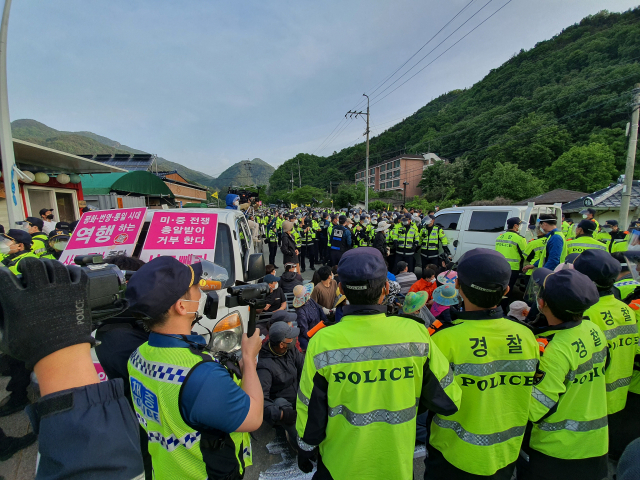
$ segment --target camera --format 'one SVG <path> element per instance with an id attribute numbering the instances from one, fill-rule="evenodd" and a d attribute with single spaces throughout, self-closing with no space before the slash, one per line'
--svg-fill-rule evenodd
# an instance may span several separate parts
<path id="1" fill-rule="evenodd" d="M 266 296 L 270 293 L 270 289 L 267 283 L 239 285 L 226 288 L 228 294 L 225 298 L 225 307 L 232 308 L 239 306 L 249 306 L 250 314 L 247 329 L 247 336 L 251 337 L 255 331 L 256 325 L 256 309 L 263 309 L 266 305 Z"/>

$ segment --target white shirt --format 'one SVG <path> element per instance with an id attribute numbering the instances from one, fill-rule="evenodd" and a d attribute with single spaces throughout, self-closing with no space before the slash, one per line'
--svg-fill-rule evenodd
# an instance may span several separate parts
<path id="1" fill-rule="evenodd" d="M 42 231 L 47 235 L 52 231 L 55 229 L 56 222 L 50 221 L 44 221 L 43 227 Z"/>

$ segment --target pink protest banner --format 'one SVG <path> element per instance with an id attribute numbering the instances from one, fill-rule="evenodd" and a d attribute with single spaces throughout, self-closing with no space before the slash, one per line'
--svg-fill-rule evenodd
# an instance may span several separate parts
<path id="1" fill-rule="evenodd" d="M 105 259 L 113 256 L 124 255 L 131 256 L 133 252 L 145 219 L 147 207 L 138 207 L 125 209 L 86 212 L 82 217 L 72 235 L 72 236 L 59 260 L 66 265 L 73 264 L 75 256 L 84 255 L 101 254 Z"/>
<path id="2" fill-rule="evenodd" d="M 215 252 L 216 239 L 218 226 L 218 215 L 214 213 L 185 213 L 177 211 L 156 211 L 150 224 L 144 246 L 140 256 L 141 260 L 147 262 L 159 256 L 171 256 L 186 264 L 196 263 L 196 257 L 213 260 Z"/>

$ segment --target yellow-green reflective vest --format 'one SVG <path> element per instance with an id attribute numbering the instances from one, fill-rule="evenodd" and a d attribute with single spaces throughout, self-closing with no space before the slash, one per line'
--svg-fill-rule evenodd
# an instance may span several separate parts
<path id="1" fill-rule="evenodd" d="M 182 384 L 192 368 L 203 361 L 201 357 L 193 353 L 187 348 L 162 348 L 149 346 L 147 341 L 131 355 L 128 364 L 132 396 L 135 412 L 139 422 L 147 433 L 149 441 L 148 447 L 152 460 L 155 479 L 207 479 L 206 467 L 200 446 L 201 432 L 196 431 L 185 423 L 179 410 L 179 397 Z M 248 433 L 233 432 L 229 434 L 235 448 L 235 454 L 241 475 L 245 466 L 252 465 L 250 438 Z M 234 381 L 240 386 L 240 381 L 234 377 Z"/>
<path id="2" fill-rule="evenodd" d="M 48 236 L 42 233 L 40 233 L 32 236 L 32 245 L 31 250 L 37 257 L 41 257 L 47 253 L 47 249 L 46 245 L 48 242 Z"/>
<path id="3" fill-rule="evenodd" d="M 25 258 L 38 258 L 38 256 L 30 251 L 26 251 L 28 252 L 23 252 L 17 255 L 12 254 L 6 255 L 2 260 L 2 266 L 9 268 L 10 271 L 16 275 L 21 274 L 18 270 L 19 263 Z"/>
<path id="4" fill-rule="evenodd" d="M 569 222 L 565 221 L 563 221 L 562 224 L 562 233 L 566 239 L 567 238 L 568 238 L 570 234 L 571 229 L 571 225 Z"/>
<path id="5" fill-rule="evenodd" d="M 533 333 L 525 326 L 502 317 L 502 309 L 493 310 L 461 313 L 452 326 L 435 332 L 431 338 L 447 359 L 454 371 L 455 381 L 462 388 L 462 402 L 458 412 L 448 417 L 435 415 L 431 425 L 430 444 L 441 452 L 448 462 L 460 469 L 476 475 L 491 475 L 517 460 L 528 420 L 529 403 L 539 358 L 539 348 Z"/>
<path id="6" fill-rule="evenodd" d="M 280 232 L 281 232 L 282 226 L 283 222 L 284 224 L 284 220 L 282 217 L 278 217 L 276 220 L 276 229 Z"/>
<path id="7" fill-rule="evenodd" d="M 601 242 L 589 236 L 581 236 L 567 242 L 567 254 L 569 255 L 575 253 L 581 253 L 586 250 L 591 249 L 596 249 L 604 251 L 607 251 L 607 247 Z"/>
<path id="8" fill-rule="evenodd" d="M 622 279 L 614 283 L 614 287 L 619 291 L 620 295 L 620 300 L 624 301 L 627 296 L 634 292 L 636 288 L 640 286 L 640 282 L 637 281 L 632 278 L 625 278 L 627 279 Z"/>
<path id="9" fill-rule="evenodd" d="M 332 237 L 333 227 L 336 226 L 332 223 L 330 223 L 328 227 L 327 232 L 328 237 L 327 246 L 331 246 L 331 241 Z"/>
<path id="10" fill-rule="evenodd" d="M 524 258 L 524 252 L 526 249 L 527 243 L 524 237 L 512 231 L 506 231 L 496 238 L 495 245 L 495 250 L 503 255 L 509 263 L 512 271 L 521 271 Z"/>
<path id="11" fill-rule="evenodd" d="M 299 447 L 310 452 L 318 443 L 322 460 L 335 480 L 370 478 L 401 480 L 413 479 L 413 455 L 415 444 L 417 407 L 454 412 L 460 400 L 460 389 L 453 380 L 453 374 L 447 361 L 431 341 L 426 326 L 411 319 L 373 312 L 369 315 L 347 313 L 339 323 L 316 333 L 308 346 L 298 392 L 296 429 Z M 434 391 L 428 393 L 421 391 L 426 375 L 435 377 Z"/>
<path id="12" fill-rule="evenodd" d="M 419 233 L 417 228 L 413 223 L 406 227 L 399 223 L 400 227 L 396 230 L 394 228 L 394 240 L 398 240 L 397 252 L 402 253 L 409 254 L 414 245 L 419 243 Z"/>
<path id="13" fill-rule="evenodd" d="M 358 223 L 353 229 L 354 237 L 355 237 L 353 242 L 354 248 L 361 247 L 370 246 L 372 239 L 370 235 L 371 230 L 370 225 L 363 225 L 362 223 Z"/>
<path id="14" fill-rule="evenodd" d="M 605 455 L 608 451 L 608 435 L 605 369 L 608 348 L 605 336 L 599 327 L 591 321 L 566 322 L 556 327 L 550 327 L 536 336 L 543 349 L 536 383 L 533 388 L 529 413 L 533 426 L 529 444 L 531 448 L 551 457 L 563 459 L 582 459 Z"/>
<path id="15" fill-rule="evenodd" d="M 546 245 L 547 240 L 547 236 L 543 236 L 530 241 L 527 245 L 524 253 L 525 259 L 529 257 L 533 252 L 533 257 L 529 260 L 530 264 L 535 264 L 541 257 Z M 532 275 L 536 268 L 527 270 L 526 275 Z M 541 266 L 540 264 L 537 265 Z"/>
<path id="16" fill-rule="evenodd" d="M 568 254 L 567 246 L 568 242 L 562 233 L 558 231 L 554 231 L 552 235 L 558 235 L 563 241 L 563 250 L 562 250 L 559 263 L 564 263 L 566 258 Z M 548 242 L 551 235 L 545 235 L 546 240 L 545 247 L 542 251 L 538 265 L 538 267 L 544 267 L 547 257 L 547 252 Z"/>
<path id="17" fill-rule="evenodd" d="M 626 403 L 626 399 L 633 369 L 633 363 L 638 341 L 638 329 L 635 315 L 632 309 L 621 301 L 616 299 L 613 295 L 606 295 L 601 297 L 598 303 L 587 310 L 584 315 L 601 328 L 607 340 L 611 359 L 605 375 L 606 382 L 608 414 L 613 414 L 623 409 Z"/>
<path id="18" fill-rule="evenodd" d="M 301 235 L 300 234 L 299 227 L 296 225 L 294 225 L 293 229 L 291 232 L 297 248 L 300 249 L 302 245 Z"/>
<path id="19" fill-rule="evenodd" d="M 421 232 L 420 238 L 421 246 L 421 253 L 424 255 L 430 254 L 437 255 L 439 251 L 439 244 L 448 245 L 448 240 L 442 228 L 438 225 L 434 225 L 429 232 L 429 227 L 424 227 Z"/>

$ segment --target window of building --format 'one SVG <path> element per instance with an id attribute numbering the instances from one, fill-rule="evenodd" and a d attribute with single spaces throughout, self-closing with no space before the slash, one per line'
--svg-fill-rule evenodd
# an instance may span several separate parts
<path id="1" fill-rule="evenodd" d="M 399 187 L 400 182 L 398 181 L 400 180 L 394 180 L 393 183 L 393 187 Z"/>
<path id="2" fill-rule="evenodd" d="M 380 172 L 384 172 L 385 171 L 385 167 L 386 167 L 384 164 L 380 166 Z"/>
<path id="3" fill-rule="evenodd" d="M 400 167 L 400 160 L 396 160 L 394 163 L 394 167 L 396 168 Z"/>
<path id="4" fill-rule="evenodd" d="M 371 168 L 369 172 L 370 174 L 371 175 L 375 175 L 375 168 Z"/>
<path id="5" fill-rule="evenodd" d="M 396 178 L 400 177 L 400 170 L 396 170 L 392 173 L 394 173 L 394 177 Z"/>
<path id="6" fill-rule="evenodd" d="M 447 214 L 438 215 L 436 218 L 435 223 L 439 226 L 445 230 L 457 230 L 459 220 L 461 213 L 445 213 Z"/>
<path id="7" fill-rule="evenodd" d="M 486 232 L 500 232 L 506 230 L 506 223 L 508 212 L 504 211 L 474 211 L 472 214 L 469 227 L 469 231 Z"/>
<path id="8" fill-rule="evenodd" d="M 392 182 L 387 182 L 386 184 L 386 188 L 391 188 L 392 186 Z"/>

